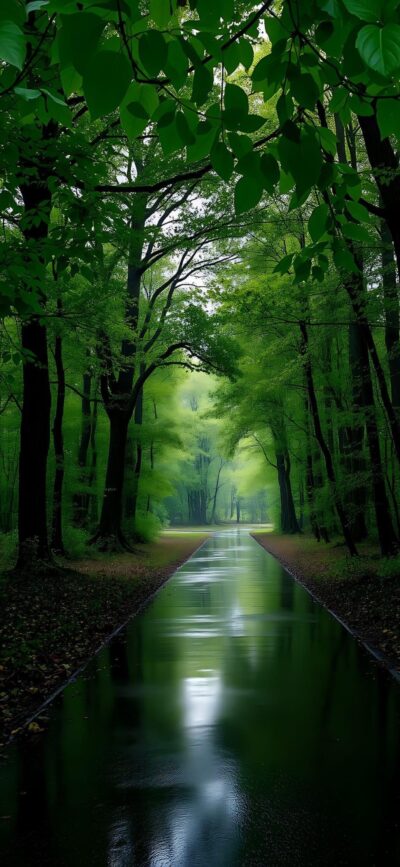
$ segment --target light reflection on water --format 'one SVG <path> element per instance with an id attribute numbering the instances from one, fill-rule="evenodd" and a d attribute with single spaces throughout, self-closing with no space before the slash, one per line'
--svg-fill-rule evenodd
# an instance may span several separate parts
<path id="1" fill-rule="evenodd" d="M 243 530 L 217 534 L 180 570 L 139 617 L 108 646 L 54 705 L 48 732 L 34 744 L 16 746 L 0 769 L 0 816 L 0 839 L 6 867 L 203 867 L 276 867 L 398 864 L 400 860 L 398 819 L 400 802 L 400 690 L 351 639 Z"/>

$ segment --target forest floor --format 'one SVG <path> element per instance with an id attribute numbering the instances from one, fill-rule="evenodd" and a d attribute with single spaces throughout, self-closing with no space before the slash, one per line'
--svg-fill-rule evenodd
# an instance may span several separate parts
<path id="1" fill-rule="evenodd" d="M 29 736 L 41 730 L 46 725 L 46 713 L 41 714 L 34 722 L 29 721 L 43 702 L 67 681 L 77 669 L 86 663 L 119 626 L 125 623 L 167 579 L 207 538 L 207 532 L 192 531 L 183 533 L 169 532 L 164 534 L 154 543 L 137 545 L 138 555 L 122 554 L 95 557 L 65 562 L 65 573 L 56 579 L 52 574 L 31 582 L 21 581 L 4 572 L 0 579 L 0 749 L 13 735 L 22 734 Z"/>
<path id="2" fill-rule="evenodd" d="M 283 536 L 255 531 L 251 534 L 263 547 L 277 558 L 321 603 L 332 611 L 358 638 L 375 652 L 386 666 L 400 673 L 400 557 L 383 559 L 377 547 L 370 544 L 359 544 L 359 557 L 350 558 L 343 544 L 333 542 L 327 545 L 309 536 Z"/>

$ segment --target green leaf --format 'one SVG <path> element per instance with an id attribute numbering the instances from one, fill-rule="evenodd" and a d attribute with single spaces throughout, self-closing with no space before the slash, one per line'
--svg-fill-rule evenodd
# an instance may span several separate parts
<path id="1" fill-rule="evenodd" d="M 211 71 L 208 67 L 201 65 L 194 72 L 193 82 L 192 101 L 198 106 L 203 105 L 207 98 L 213 86 L 213 75 Z"/>
<path id="2" fill-rule="evenodd" d="M 111 51 L 103 50 L 94 55 L 91 59 L 85 71 L 83 78 L 83 90 L 92 119 L 96 119 L 115 110 L 122 102 L 131 80 L 131 67 L 124 55 Z"/>
<path id="3" fill-rule="evenodd" d="M 324 150 L 328 153 L 334 156 L 336 155 L 337 147 L 337 140 L 336 136 L 334 132 L 328 128 L 324 127 L 319 127 L 318 132 L 321 143 Z"/>
<path id="4" fill-rule="evenodd" d="M 294 254 L 288 254 L 283 257 L 273 270 L 273 273 L 285 274 L 289 272 L 290 268 L 292 265 Z"/>
<path id="5" fill-rule="evenodd" d="M 273 194 L 275 186 L 279 181 L 280 173 L 278 162 L 276 160 L 271 154 L 266 153 L 261 155 L 260 168 L 264 178 L 264 188 L 271 194 Z"/>
<path id="6" fill-rule="evenodd" d="M 370 223 L 371 221 L 370 213 L 368 211 L 363 205 L 358 202 L 350 200 L 346 200 L 346 208 L 351 216 L 357 221 L 360 222 Z"/>
<path id="7" fill-rule="evenodd" d="M 343 0 L 344 5 L 350 13 L 364 21 L 371 22 L 376 22 L 380 19 L 382 11 L 382 5 L 381 0 Z"/>
<path id="8" fill-rule="evenodd" d="M 228 74 L 232 74 L 237 68 L 241 62 L 241 58 L 238 44 L 234 42 L 228 48 L 224 50 L 223 55 L 223 62 Z"/>
<path id="9" fill-rule="evenodd" d="M 319 97 L 319 89 L 314 79 L 310 73 L 304 73 L 294 78 L 291 82 L 291 93 L 299 104 L 304 107 L 313 110 Z"/>
<path id="10" fill-rule="evenodd" d="M 4 61 L 21 70 L 25 59 L 25 38 L 23 33 L 19 26 L 12 21 L 4 20 L 0 20 L 0 60 Z"/>
<path id="11" fill-rule="evenodd" d="M 377 119 L 382 139 L 394 134 L 395 135 L 400 136 L 400 104 L 398 100 L 392 99 L 379 99 L 377 102 Z"/>
<path id="12" fill-rule="evenodd" d="M 373 25 L 367 25 L 360 30 L 356 40 L 356 46 L 360 54 L 366 65 L 383 76 L 387 77 L 400 67 L 400 25 L 392 23 L 381 27 Z"/>
<path id="13" fill-rule="evenodd" d="M 228 181 L 233 173 L 234 163 L 234 159 L 231 152 L 224 143 L 219 141 L 215 143 L 214 147 L 212 148 L 210 156 L 211 164 L 214 170 L 223 180 Z"/>
<path id="14" fill-rule="evenodd" d="M 315 208 L 310 217 L 308 223 L 308 228 L 310 236 L 314 243 L 318 241 L 326 231 L 329 213 L 329 209 L 327 204 L 324 203 Z"/>
<path id="15" fill-rule="evenodd" d="M 246 70 L 250 68 L 253 62 L 254 58 L 254 52 L 251 43 L 245 38 L 239 39 L 238 45 L 240 61 Z"/>
<path id="16" fill-rule="evenodd" d="M 30 101 L 40 97 L 40 90 L 36 89 L 32 89 L 23 87 L 15 87 L 14 92 L 19 96 L 20 96 L 27 101 Z"/>
<path id="17" fill-rule="evenodd" d="M 60 15 L 62 26 L 58 34 L 58 40 L 60 63 L 63 68 L 72 66 L 82 75 L 91 58 L 96 50 L 102 32 L 104 28 L 104 23 L 99 16 L 91 13 L 82 12 L 69 15 Z"/>
<path id="18" fill-rule="evenodd" d="M 252 141 L 248 136 L 244 135 L 240 135 L 233 132 L 228 134 L 228 138 L 233 151 L 238 158 L 240 158 L 252 150 Z"/>
<path id="19" fill-rule="evenodd" d="M 358 275 L 359 271 L 354 258 L 347 246 L 337 243 L 334 248 L 333 253 L 333 257 L 334 263 L 338 270 L 346 273 L 354 273 Z"/>
<path id="20" fill-rule="evenodd" d="M 175 120 L 177 132 L 181 140 L 184 145 L 190 145 L 194 144 L 196 140 L 195 136 L 191 130 L 185 115 L 183 111 L 178 111 L 176 114 Z"/>
<path id="21" fill-rule="evenodd" d="M 140 36 L 139 43 L 139 58 L 147 73 L 152 77 L 156 77 L 167 62 L 167 45 L 163 36 L 158 30 L 149 30 Z"/>
<path id="22" fill-rule="evenodd" d="M 170 0 L 150 0 L 150 13 L 151 17 L 158 27 L 163 28 L 168 24 L 170 17 L 171 11 Z"/>
<path id="23" fill-rule="evenodd" d="M 235 211 L 237 215 L 239 215 L 255 207 L 260 200 L 263 192 L 263 187 L 258 178 L 250 176 L 246 176 L 240 178 L 235 187 L 234 197 L 235 201 Z"/>
<path id="24" fill-rule="evenodd" d="M 0 21 L 4 21 L 13 22 L 18 25 L 23 26 L 26 19 L 26 12 L 23 4 L 16 3 L 15 0 L 1 0 L 0 7 Z"/>
<path id="25" fill-rule="evenodd" d="M 342 225 L 342 231 L 344 236 L 350 240 L 369 243 L 372 241 L 366 228 L 357 223 L 349 222 Z"/>
<path id="26" fill-rule="evenodd" d="M 26 14 L 27 16 L 32 12 L 40 10 L 46 6 L 48 6 L 48 0 L 29 0 L 31 1 L 27 3 L 26 8 Z"/>
<path id="27" fill-rule="evenodd" d="M 167 51 L 167 59 L 164 67 L 166 75 L 170 78 L 176 87 L 180 88 L 184 83 L 186 79 L 188 67 L 188 59 L 178 39 L 174 39 L 168 42 Z"/>
<path id="28" fill-rule="evenodd" d="M 233 112 L 239 116 L 248 114 L 249 108 L 248 98 L 244 90 L 236 85 L 227 83 L 225 87 L 224 99 L 225 109 L 230 112 Z"/>

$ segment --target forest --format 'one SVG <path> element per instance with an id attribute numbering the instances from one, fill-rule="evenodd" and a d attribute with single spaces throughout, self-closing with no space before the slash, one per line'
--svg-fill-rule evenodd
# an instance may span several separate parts
<path id="1" fill-rule="evenodd" d="M 381 653 L 391 668 L 400 666 L 400 148 L 400 0 L 80 0 L 0 0 L 0 356 L 0 534 L 2 621 L 0 628 L 0 708 L 6 739 L 21 731 L 29 714 L 79 665 L 213 532 L 251 526 L 256 539 Z"/>

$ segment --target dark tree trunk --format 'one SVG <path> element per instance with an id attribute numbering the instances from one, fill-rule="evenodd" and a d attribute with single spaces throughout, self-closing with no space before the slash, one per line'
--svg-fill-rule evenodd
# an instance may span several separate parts
<path id="1" fill-rule="evenodd" d="M 55 350 L 54 354 L 56 366 L 57 378 L 57 393 L 56 410 L 53 423 L 53 438 L 55 458 L 55 473 L 53 491 L 53 506 L 51 547 L 54 552 L 61 555 L 65 554 L 63 542 L 62 519 L 62 501 L 64 474 L 64 452 L 63 429 L 63 421 L 65 398 L 65 374 L 63 362 L 62 347 L 62 339 L 60 335 L 57 335 L 55 341 Z M 59 311 L 61 314 L 61 305 L 58 304 Z"/>
<path id="2" fill-rule="evenodd" d="M 285 534 L 293 534 L 301 531 L 300 530 L 295 511 L 290 478 L 290 459 L 288 454 L 281 451 L 276 451 L 276 461 L 278 476 L 278 480 L 280 495 L 280 518 L 281 532 Z"/>
<path id="3" fill-rule="evenodd" d="M 140 477 L 141 476 L 143 457 L 143 449 L 141 439 L 141 433 L 138 434 L 136 446 L 136 458 L 134 466 L 131 501 L 131 516 L 134 522 L 136 517 L 138 501 Z M 141 389 L 135 406 L 134 421 L 135 425 L 139 427 L 143 424 L 143 389 Z"/>
<path id="4" fill-rule="evenodd" d="M 360 419 L 363 405 L 363 394 L 362 373 L 363 367 L 361 337 L 360 329 L 357 323 L 351 322 L 349 328 L 349 362 L 352 392 L 352 403 L 354 418 L 352 425 L 347 427 L 345 431 L 344 460 L 345 469 L 351 479 L 351 491 L 348 499 L 351 511 L 351 524 L 352 534 L 355 541 L 361 541 L 367 537 L 367 529 L 365 519 L 365 511 L 367 500 L 367 492 L 364 480 L 366 469 L 363 451 L 364 437 L 364 418 Z"/>
<path id="5" fill-rule="evenodd" d="M 117 550 L 121 548 L 129 548 L 123 535 L 121 527 L 126 444 L 129 419 L 127 415 L 120 412 L 110 414 L 110 437 L 104 494 L 98 531 L 92 541 L 96 543 L 101 550 Z"/>
<path id="6" fill-rule="evenodd" d="M 399 295 L 396 280 L 396 274 L 391 234 L 385 221 L 381 221 L 382 251 L 382 272 L 385 312 L 385 342 L 388 355 L 388 361 L 390 377 L 392 403 L 396 408 L 400 408 L 400 354 L 399 331 Z"/>
<path id="7" fill-rule="evenodd" d="M 237 497 L 236 502 L 236 522 L 239 523 L 240 523 L 241 515 L 241 501 L 239 497 Z"/>
<path id="8" fill-rule="evenodd" d="M 48 542 L 46 496 L 47 461 L 50 441 L 50 427 L 51 395 L 49 379 L 47 338 L 46 329 L 38 315 L 33 315 L 22 323 L 21 332 L 23 355 L 23 401 L 20 435 L 19 484 L 19 522 L 18 526 L 19 548 L 17 568 L 26 569 L 36 562 L 51 562 L 51 556 Z M 48 234 L 48 222 L 50 218 L 51 194 L 47 185 L 48 170 L 39 171 L 40 179 L 27 185 L 20 185 L 24 203 L 25 237 L 27 244 L 27 267 L 32 257 L 36 268 L 38 260 L 44 266 L 46 257 L 44 247 Z M 35 175 L 39 170 L 23 164 L 22 171 L 30 168 Z M 40 301 L 45 304 L 44 292 Z M 42 217 L 38 223 L 38 213 Z M 32 291 L 28 282 L 28 291 Z"/>
<path id="9" fill-rule="evenodd" d="M 389 504 L 386 492 L 382 462 L 379 435 L 376 419 L 376 412 L 369 360 L 368 350 L 362 329 L 358 327 L 360 347 L 361 372 L 363 396 L 363 401 L 366 417 L 366 430 L 371 463 L 373 496 L 374 502 L 376 521 L 381 552 L 383 556 L 391 556 L 397 551 L 398 547 L 396 535 L 394 531 Z"/>
<path id="10" fill-rule="evenodd" d="M 73 522 L 75 526 L 83 528 L 87 527 L 88 522 L 89 496 L 87 489 L 88 485 L 88 474 L 87 469 L 88 453 L 91 437 L 92 420 L 91 411 L 91 390 L 92 376 L 88 371 L 83 374 L 81 409 L 82 409 L 80 442 L 78 452 L 78 488 L 73 497 Z"/>
<path id="11" fill-rule="evenodd" d="M 48 366 L 47 336 L 45 328 L 36 317 L 22 325 L 22 348 L 28 355 L 24 361 L 23 370 L 23 402 L 20 437 L 19 483 L 19 548 L 18 567 L 23 568 L 30 565 L 31 561 L 47 561 L 51 559 L 48 543 L 47 528 L 46 491 L 47 462 L 50 439 L 50 417 L 51 401 Z"/>
<path id="12" fill-rule="evenodd" d="M 23 354 L 23 398 L 20 440 L 18 530 L 18 553 L 17 568 L 27 571 L 36 565 L 51 562 L 51 554 L 48 542 L 46 496 L 47 461 L 50 443 L 50 425 L 51 397 L 48 360 L 47 333 L 40 316 L 35 314 L 22 322 L 21 339 Z M 51 206 L 51 194 L 48 183 L 51 167 L 50 157 L 46 151 L 48 139 L 55 138 L 56 126 L 52 121 L 48 126 L 42 127 L 42 137 L 37 143 L 37 151 L 34 158 L 22 159 L 20 167 L 23 180 L 20 185 L 24 208 L 24 225 L 23 232 L 26 243 L 26 269 L 29 274 L 29 263 L 32 262 L 34 273 L 39 262 L 44 270 L 46 263 L 46 243 L 48 235 Z M 28 277 L 25 282 L 26 291 L 36 293 L 35 287 L 31 285 Z M 39 295 L 40 302 L 45 307 L 46 299 L 44 289 Z"/>
<path id="13" fill-rule="evenodd" d="M 98 502 L 97 489 L 95 485 L 97 477 L 97 443 L 96 439 L 97 429 L 98 403 L 95 398 L 93 405 L 91 424 L 90 444 L 91 452 L 89 478 L 88 478 L 90 493 L 88 519 L 90 527 L 96 527 L 98 520 Z M 94 399 L 97 395 L 97 383 L 94 389 Z"/>
<path id="14" fill-rule="evenodd" d="M 307 327 L 303 320 L 299 324 L 302 338 L 301 349 L 304 360 L 304 366 L 311 412 L 314 428 L 316 438 L 325 462 L 326 471 L 332 490 L 335 506 L 342 530 L 345 541 L 351 556 L 357 555 L 357 550 L 351 535 L 349 521 L 340 498 L 337 486 L 332 456 L 322 431 L 317 400 L 315 390 L 311 362 L 309 352 Z"/>
<path id="15" fill-rule="evenodd" d="M 387 225 L 393 241 L 399 279 L 400 279 L 400 229 L 399 212 L 400 190 L 399 161 L 389 138 L 382 139 L 376 115 L 365 117 L 360 115 L 358 119 L 363 135 L 368 157 L 380 195 L 384 213 L 384 219 Z"/>

